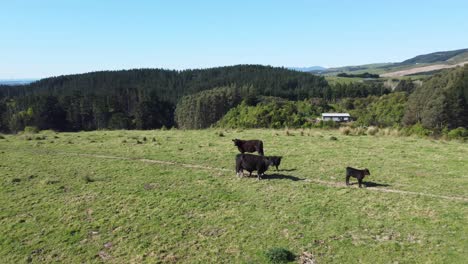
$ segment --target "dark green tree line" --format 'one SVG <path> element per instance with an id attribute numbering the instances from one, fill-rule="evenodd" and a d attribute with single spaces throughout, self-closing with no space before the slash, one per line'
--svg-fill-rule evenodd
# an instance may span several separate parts
<path id="1" fill-rule="evenodd" d="M 468 65 L 454 69 L 445 71 L 432 77 L 421 86 L 416 88 L 409 98 L 403 121 L 405 125 L 412 125 L 420 122 L 425 128 L 432 129 L 441 130 L 446 127 L 452 129 L 459 127 L 468 127 Z"/>

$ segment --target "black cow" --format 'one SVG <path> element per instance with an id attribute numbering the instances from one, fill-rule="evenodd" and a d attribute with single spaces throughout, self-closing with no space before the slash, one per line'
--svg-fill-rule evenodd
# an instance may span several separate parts
<path id="1" fill-rule="evenodd" d="M 266 158 L 271 161 L 272 165 L 274 165 L 275 166 L 277 171 L 278 171 L 278 166 L 279 166 L 281 162 L 282 156 L 267 156 Z"/>
<path id="2" fill-rule="evenodd" d="M 263 146 L 263 142 L 260 140 L 247 140 L 233 139 L 234 145 L 238 147 L 238 150 L 242 153 L 248 152 L 251 153 L 256 151 L 261 155 L 263 156 L 264 155 Z"/>
<path id="3" fill-rule="evenodd" d="M 267 171 L 269 166 L 272 164 L 270 160 L 263 156 L 261 156 L 250 154 L 239 154 L 237 155 L 236 156 L 236 175 L 239 176 L 243 176 L 243 170 L 247 170 L 249 172 L 249 176 L 251 176 L 252 172 L 253 171 L 257 171 L 257 176 L 259 181 L 263 175 L 265 171 Z"/>
<path id="4" fill-rule="evenodd" d="M 348 187 L 349 183 L 349 178 L 352 177 L 357 178 L 359 185 L 359 187 L 360 189 L 363 182 L 363 180 L 366 175 L 370 175 L 370 173 L 368 169 L 361 170 L 349 167 L 347 167 L 346 170 L 346 184 Z"/>

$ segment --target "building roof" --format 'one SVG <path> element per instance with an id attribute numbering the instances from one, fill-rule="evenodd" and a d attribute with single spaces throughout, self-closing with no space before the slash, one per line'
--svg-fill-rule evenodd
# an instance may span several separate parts
<path id="1" fill-rule="evenodd" d="M 331 117 L 350 117 L 350 114 L 348 113 L 322 113 L 322 117 L 326 117 L 324 116 Z"/>

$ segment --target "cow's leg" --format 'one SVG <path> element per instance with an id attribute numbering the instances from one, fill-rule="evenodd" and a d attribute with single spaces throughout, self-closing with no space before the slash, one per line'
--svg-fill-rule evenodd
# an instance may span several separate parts
<path id="1" fill-rule="evenodd" d="M 276 171 L 279 171 L 278 166 L 276 166 Z"/>
<path id="2" fill-rule="evenodd" d="M 359 188 L 362 188 L 362 182 L 363 184 L 362 179 L 362 178 L 358 178 Z"/>
<path id="3" fill-rule="evenodd" d="M 346 177 L 346 185 L 349 186 L 350 185 L 349 182 L 350 177 L 348 174 Z"/>

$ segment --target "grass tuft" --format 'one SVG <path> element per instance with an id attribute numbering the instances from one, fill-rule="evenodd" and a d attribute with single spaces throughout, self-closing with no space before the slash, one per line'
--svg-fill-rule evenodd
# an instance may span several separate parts
<path id="1" fill-rule="evenodd" d="M 277 264 L 286 263 L 294 260 L 295 258 L 294 254 L 290 251 L 284 248 L 278 247 L 274 247 L 276 248 L 271 248 L 267 250 L 265 254 L 270 263 Z"/>
<path id="2" fill-rule="evenodd" d="M 89 175 L 85 175 L 84 177 L 83 175 L 83 179 L 86 184 L 90 183 L 95 182 L 95 179 L 91 178 Z"/>

